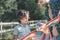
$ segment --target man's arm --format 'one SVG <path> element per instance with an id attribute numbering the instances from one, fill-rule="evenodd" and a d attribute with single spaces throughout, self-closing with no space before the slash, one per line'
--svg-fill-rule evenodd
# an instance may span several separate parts
<path id="1" fill-rule="evenodd" d="M 51 20 L 52 18 L 53 20 L 53 17 L 51 9 L 49 4 L 47 5 L 48 7 L 48 14 Z"/>
<path id="2" fill-rule="evenodd" d="M 59 21 L 60 23 L 60 9 L 58 13 Z"/>
<path id="3" fill-rule="evenodd" d="M 48 13 L 51 21 L 52 18 L 53 19 L 52 11 L 50 5 L 48 3 Z M 56 27 L 53 27 L 51 31 L 53 32 L 50 34 L 54 34 L 51 36 L 57 36 L 58 34 Z"/>

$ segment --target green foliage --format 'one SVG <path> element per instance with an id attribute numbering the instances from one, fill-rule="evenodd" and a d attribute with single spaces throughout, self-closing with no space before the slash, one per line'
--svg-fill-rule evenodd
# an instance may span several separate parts
<path id="1" fill-rule="evenodd" d="M 16 1 L 14 0 L 1 0 L 0 3 L 1 1 L 1 6 L 0 7 L 5 11 L 11 11 L 13 9 L 17 9 L 16 6 L 17 8 Z"/>
<path id="2" fill-rule="evenodd" d="M 6 33 L 2 33 L 2 40 L 13 40 L 13 37 L 12 32 L 4 32 Z"/>
<path id="3" fill-rule="evenodd" d="M 16 18 L 17 12 L 20 8 L 21 9 L 29 10 L 30 12 L 31 21 L 32 20 L 36 20 L 45 19 L 45 7 L 42 7 L 36 3 L 35 4 L 35 0 L 0 0 L 0 21 L 6 22 L 6 21 L 10 22 L 8 21 L 16 21 Z M 60 8 L 60 7 L 59 3 L 55 3 L 58 4 L 57 6 L 59 10 Z"/>
<path id="4" fill-rule="evenodd" d="M 31 20 L 38 20 L 38 19 L 43 19 L 45 17 L 43 16 L 44 14 L 42 13 L 43 10 L 41 11 L 40 5 L 39 7 L 37 3 L 35 3 L 35 0 L 1 0 L 0 3 L 1 6 L 0 6 L 0 14 L 2 14 L 0 15 L 0 21 L 6 22 L 6 21 L 9 22 L 9 21 L 16 21 L 16 14 L 17 14 L 17 10 L 19 10 L 19 9 L 25 9 L 25 10 L 29 10 L 30 11 L 30 17 L 31 17 Z M 17 8 L 19 8 L 17 9 Z M 17 4 L 18 4 L 18 5 Z M 42 15 L 43 14 L 43 15 Z"/>
<path id="5" fill-rule="evenodd" d="M 7 39 L 7 33 L 5 33 L 7 32 L 3 33 L 2 37 L 3 39 Z"/>
<path id="6" fill-rule="evenodd" d="M 0 21 L 12 21 L 13 19 L 13 22 L 15 18 L 11 18 L 16 16 L 16 12 L 17 8 L 16 0 L 0 0 L 0 15 L 1 13 L 0 17 Z"/>
<path id="7" fill-rule="evenodd" d="M 31 20 L 35 20 L 44 19 L 44 16 L 45 12 L 43 11 L 45 11 L 43 7 L 40 7 L 36 2 L 35 4 L 35 0 L 24 0 L 26 1 L 22 0 L 18 0 L 17 3 L 18 1 L 18 9 L 25 9 L 30 11 L 30 14 Z"/>

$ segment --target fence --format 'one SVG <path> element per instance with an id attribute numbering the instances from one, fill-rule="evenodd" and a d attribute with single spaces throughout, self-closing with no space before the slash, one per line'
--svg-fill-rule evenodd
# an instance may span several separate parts
<path id="1" fill-rule="evenodd" d="M 12 29 L 3 30 L 3 25 L 8 25 L 13 26 L 11 25 L 20 24 L 17 22 L 0 22 L 0 34 L 2 38 L 2 33 L 12 31 L 14 30 Z M 36 25 L 34 24 L 39 21 L 40 22 L 45 23 L 47 21 L 45 20 L 37 20 L 33 21 L 30 21 L 28 22 L 30 26 Z"/>

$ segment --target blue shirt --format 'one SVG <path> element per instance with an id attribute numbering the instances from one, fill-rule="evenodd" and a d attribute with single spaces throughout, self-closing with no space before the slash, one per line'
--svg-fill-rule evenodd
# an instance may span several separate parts
<path id="1" fill-rule="evenodd" d="M 59 8 L 60 6 L 57 5 L 60 4 L 60 1 L 58 0 L 50 0 L 50 5 L 52 12 L 53 18 L 55 18 L 58 14 L 59 10 L 58 6 Z M 46 8 L 46 12 L 45 12 L 47 20 L 49 21 L 50 19 L 48 13 L 48 8 Z"/>
<path id="2" fill-rule="evenodd" d="M 28 25 L 17 24 L 14 29 L 13 34 L 14 35 L 16 35 L 17 36 L 19 40 L 21 40 L 21 38 L 29 33 L 30 33 L 30 29 Z"/>
<path id="3" fill-rule="evenodd" d="M 58 17 L 58 13 L 60 9 L 60 0 L 50 0 L 50 5 L 52 12 L 53 17 L 54 19 L 57 15 Z M 46 7 L 47 8 L 45 14 L 48 21 L 50 20 L 48 13 L 48 8 Z M 52 40 L 60 40 L 59 37 L 60 39 L 60 37 L 56 36 L 58 37 L 53 37 L 54 39 Z M 56 26 L 60 27 L 60 23 L 57 23 Z"/>

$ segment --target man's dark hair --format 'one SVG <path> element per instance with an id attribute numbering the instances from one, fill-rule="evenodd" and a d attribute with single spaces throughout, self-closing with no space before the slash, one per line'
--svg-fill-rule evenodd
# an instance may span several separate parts
<path id="1" fill-rule="evenodd" d="M 35 3 L 38 3 L 39 0 L 35 0 Z"/>

